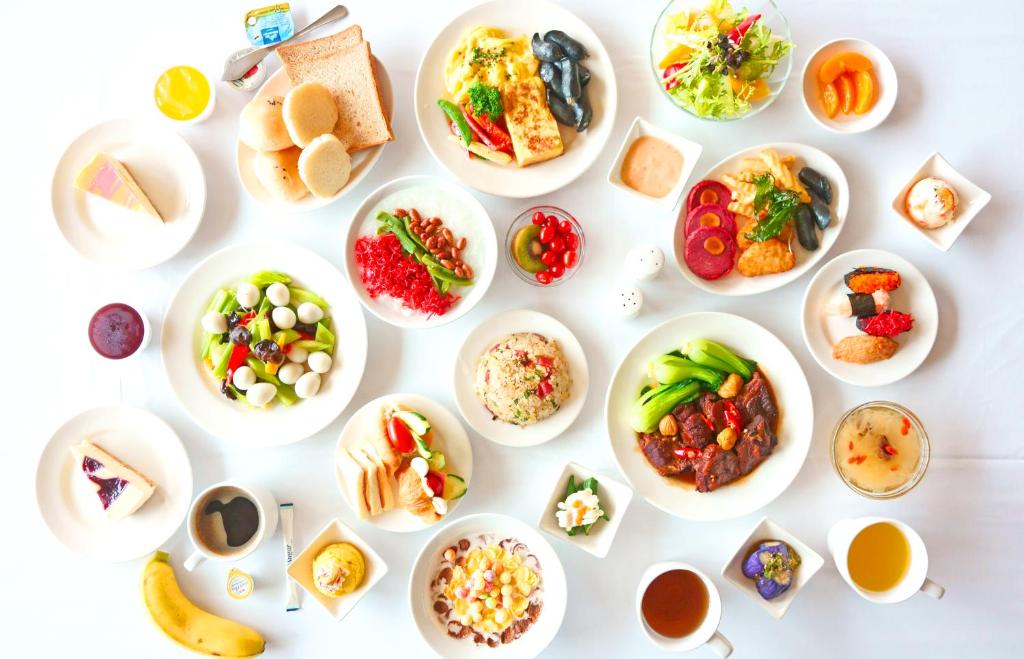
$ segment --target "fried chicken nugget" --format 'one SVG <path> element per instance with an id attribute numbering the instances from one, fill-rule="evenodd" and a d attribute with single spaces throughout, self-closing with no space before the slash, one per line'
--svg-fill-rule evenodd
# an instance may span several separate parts
<path id="1" fill-rule="evenodd" d="M 843 338 L 833 346 L 833 358 L 845 362 L 860 364 L 867 364 L 889 359 L 894 355 L 900 345 L 889 337 L 864 335 L 856 335 Z"/>
<path id="2" fill-rule="evenodd" d="M 744 276 L 753 277 L 779 273 L 792 269 L 795 265 L 795 256 L 790 250 L 787 244 L 776 238 L 773 238 L 763 242 L 753 242 L 740 256 L 737 263 L 737 270 Z"/>

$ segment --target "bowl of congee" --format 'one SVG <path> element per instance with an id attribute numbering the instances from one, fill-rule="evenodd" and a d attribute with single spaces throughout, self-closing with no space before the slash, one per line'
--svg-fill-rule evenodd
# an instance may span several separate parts
<path id="1" fill-rule="evenodd" d="M 926 472 L 930 457 L 930 444 L 922 422 L 908 409 L 893 402 L 873 401 L 857 406 L 846 413 L 839 421 L 834 431 L 831 452 L 832 463 L 843 482 L 859 494 L 874 499 L 888 499 L 901 496 L 914 488 Z"/>

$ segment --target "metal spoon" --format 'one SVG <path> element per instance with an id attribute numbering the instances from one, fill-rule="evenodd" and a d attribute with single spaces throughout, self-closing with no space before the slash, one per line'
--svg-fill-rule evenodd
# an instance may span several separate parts
<path id="1" fill-rule="evenodd" d="M 288 39 L 271 45 L 246 49 L 234 53 L 226 60 L 221 80 L 226 81 L 232 81 L 240 78 L 248 71 L 259 63 L 278 47 L 293 41 L 318 28 L 341 19 L 348 15 L 348 11 L 345 6 L 337 5 L 322 16 L 294 34 Z"/>

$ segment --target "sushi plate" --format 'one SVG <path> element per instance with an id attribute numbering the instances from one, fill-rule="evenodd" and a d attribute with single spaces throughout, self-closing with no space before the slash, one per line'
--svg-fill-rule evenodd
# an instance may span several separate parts
<path id="1" fill-rule="evenodd" d="M 936 339 L 939 319 L 936 299 L 930 286 L 922 273 L 904 258 L 883 250 L 863 249 L 841 254 L 822 267 L 811 281 L 804 296 L 802 308 L 802 332 L 808 350 L 823 369 L 841 381 L 858 386 L 880 386 L 895 382 L 909 375 L 916 370 L 929 354 Z M 832 358 L 833 345 L 844 337 L 860 334 L 852 317 L 829 315 L 824 311 L 829 301 L 844 296 L 850 292 L 844 282 L 844 275 L 861 266 L 886 268 L 897 271 L 901 276 L 901 285 L 890 293 L 890 308 L 913 315 L 913 328 L 894 338 L 901 345 L 890 359 L 868 364 L 847 363 Z"/>

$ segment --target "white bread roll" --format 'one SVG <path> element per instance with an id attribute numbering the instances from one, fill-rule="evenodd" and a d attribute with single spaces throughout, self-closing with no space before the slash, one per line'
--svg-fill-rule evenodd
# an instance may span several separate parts
<path id="1" fill-rule="evenodd" d="M 284 123 L 282 113 L 284 99 L 281 95 L 261 98 L 255 98 L 244 107 L 240 117 L 239 139 L 245 144 L 256 151 L 275 151 L 285 149 L 294 145 L 288 133 Z"/>
<path id="2" fill-rule="evenodd" d="M 298 172 L 302 181 L 314 196 L 332 198 L 348 182 L 351 172 L 351 159 L 344 146 L 335 135 L 328 133 L 314 138 L 301 153 L 298 160 Z"/>
<path id="3" fill-rule="evenodd" d="M 278 151 L 262 151 L 257 153 L 253 161 L 253 169 L 257 178 L 267 191 L 277 198 L 288 201 L 293 201 L 303 198 L 307 193 L 307 189 L 300 177 L 298 171 L 298 162 L 301 152 L 296 146 L 287 149 Z"/>
<path id="4" fill-rule="evenodd" d="M 330 90 L 324 85 L 318 82 L 307 82 L 294 87 L 285 98 L 283 106 L 283 119 L 288 132 L 295 145 L 304 148 L 315 138 L 325 133 L 332 133 L 339 117 L 337 104 Z"/>

